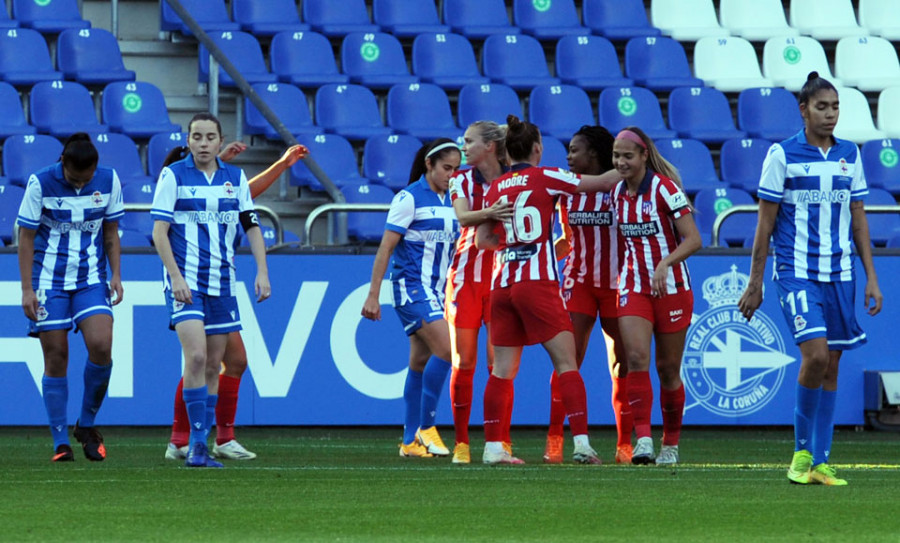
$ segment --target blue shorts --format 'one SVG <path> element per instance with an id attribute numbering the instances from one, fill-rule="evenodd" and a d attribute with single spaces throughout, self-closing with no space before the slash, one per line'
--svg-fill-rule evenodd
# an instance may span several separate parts
<path id="1" fill-rule="evenodd" d="M 88 317 L 99 314 L 106 314 L 112 316 L 109 288 L 107 283 L 102 283 L 75 290 L 40 289 L 36 291 L 39 304 L 37 312 L 38 321 L 28 320 L 29 327 L 28 336 L 37 337 L 42 332 L 61 329 L 69 330 Z"/>
<path id="2" fill-rule="evenodd" d="M 855 315 L 855 281 L 837 282 L 822 282 L 792 278 L 786 278 L 775 281 L 783 314 L 797 344 L 813 339 L 823 337 L 827 339 L 829 350 L 841 351 L 854 349 L 866 343 L 866 336 L 857 322 Z"/>
<path id="3" fill-rule="evenodd" d="M 193 303 L 189 305 L 175 300 L 171 291 L 167 289 L 165 293 L 167 306 L 170 316 L 170 329 L 174 329 L 178 323 L 189 320 L 200 320 L 204 322 L 206 334 L 211 335 L 225 334 L 242 329 L 236 296 L 210 296 L 191 289 Z"/>
<path id="4" fill-rule="evenodd" d="M 395 310 L 403 325 L 405 331 L 408 336 L 412 336 L 416 331 L 422 327 L 423 323 L 430 323 L 444 318 L 444 307 L 441 300 L 434 299 L 415 302 L 411 302 L 400 306 L 395 306 Z"/>

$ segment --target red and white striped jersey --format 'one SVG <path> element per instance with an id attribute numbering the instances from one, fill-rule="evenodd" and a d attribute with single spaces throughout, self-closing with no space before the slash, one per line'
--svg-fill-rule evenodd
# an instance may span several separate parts
<path id="1" fill-rule="evenodd" d="M 651 278 L 658 264 L 677 247 L 680 241 L 673 221 L 691 212 L 687 197 L 674 181 L 648 169 L 636 195 L 629 195 L 625 181 L 619 181 L 613 192 L 613 201 L 621 241 L 624 245 L 623 261 L 620 266 L 619 293 L 633 292 L 651 294 Z M 683 261 L 669 268 L 666 293 L 670 294 L 690 290 L 690 279 L 687 264 Z"/>
<path id="2" fill-rule="evenodd" d="M 480 250 L 475 247 L 475 233 L 477 226 L 460 226 L 461 232 L 457 242 L 455 255 L 448 271 L 448 281 L 458 288 L 466 281 L 479 283 L 489 281 L 493 264 L 493 251 L 487 250 Z M 484 208 L 484 194 L 489 186 L 475 167 L 467 170 L 458 172 L 450 179 L 449 190 L 452 203 L 461 198 L 465 199 L 468 203 L 470 211 L 477 211 Z"/>
<path id="3" fill-rule="evenodd" d="M 571 230 L 572 236 L 569 242 L 572 249 L 568 256 L 563 270 L 564 286 L 576 282 L 585 283 L 596 288 L 617 289 L 619 269 L 619 246 L 616 216 L 610 193 L 579 193 L 564 199 L 563 215 L 561 220 L 568 224 Z"/>
<path id="4" fill-rule="evenodd" d="M 535 167 L 525 164 L 516 164 L 511 171 L 494 180 L 485 196 L 485 206 L 489 206 L 498 201 L 509 201 L 514 207 L 513 217 L 497 225 L 501 243 L 495 253 L 492 289 L 503 288 L 517 282 L 549 280 L 559 281 L 557 265 L 552 241 L 554 214 L 559 197 L 574 194 L 581 179 L 577 175 L 562 169 Z"/>

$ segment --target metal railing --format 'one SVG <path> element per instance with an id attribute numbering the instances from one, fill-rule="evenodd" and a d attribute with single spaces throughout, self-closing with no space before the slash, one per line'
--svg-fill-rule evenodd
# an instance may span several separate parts
<path id="1" fill-rule="evenodd" d="M 303 246 L 308 248 L 313 246 L 311 239 L 312 226 L 320 216 L 338 212 L 352 211 L 375 212 L 385 212 L 390 210 L 390 204 L 372 204 L 332 203 L 322 205 L 315 208 L 307 217 L 304 226 Z M 334 244 L 333 223 L 329 221 L 327 238 L 327 242 L 330 246 Z M 345 225 L 347 221 L 343 221 Z"/>

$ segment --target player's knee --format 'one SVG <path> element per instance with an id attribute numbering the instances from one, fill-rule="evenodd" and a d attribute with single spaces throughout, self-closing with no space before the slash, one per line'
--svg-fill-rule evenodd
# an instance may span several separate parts
<path id="1" fill-rule="evenodd" d="M 236 374 L 239 375 L 243 374 L 246 369 L 248 365 L 247 357 L 233 358 L 226 357 L 223 361 L 225 368 L 227 373 L 234 375 Z"/>
<path id="2" fill-rule="evenodd" d="M 111 359 L 111 341 L 95 340 L 86 344 L 89 360 L 95 364 L 100 365 L 105 365 L 110 363 Z"/>
<path id="3" fill-rule="evenodd" d="M 646 371 L 649 366 L 649 351 L 640 348 L 636 349 L 626 349 L 627 371 Z"/>

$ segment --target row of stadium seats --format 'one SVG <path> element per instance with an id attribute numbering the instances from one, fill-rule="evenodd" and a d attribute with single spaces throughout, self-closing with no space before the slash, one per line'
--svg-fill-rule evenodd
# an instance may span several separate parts
<path id="1" fill-rule="evenodd" d="M 53 0 L 52 4 L 48 1 L 24 0 L 11 0 L 11 2 L 6 2 L 0 10 L 0 30 L 15 29 L 19 27 L 33 29 L 45 34 L 56 34 L 71 29 L 88 29 L 92 27 L 90 21 L 83 19 L 79 10 L 79 0 Z M 12 18 L 5 8 L 7 4 L 11 4 Z"/>

